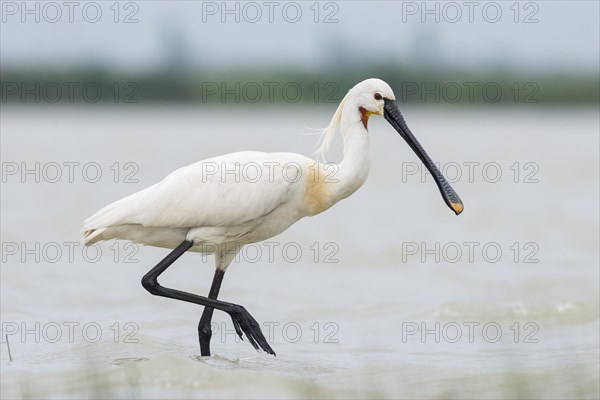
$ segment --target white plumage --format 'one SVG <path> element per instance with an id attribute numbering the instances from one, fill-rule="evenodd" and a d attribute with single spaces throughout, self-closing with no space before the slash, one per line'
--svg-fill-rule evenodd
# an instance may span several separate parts
<path id="1" fill-rule="evenodd" d="M 302 195 L 306 187 L 306 178 L 315 161 L 297 154 L 283 153 L 238 152 L 201 161 L 174 171 L 158 183 L 106 206 L 84 222 L 84 243 L 88 245 L 98 241 L 118 238 L 155 246 L 173 248 L 186 239 L 194 240 L 199 245 L 192 247 L 191 251 L 203 251 L 201 244 L 217 245 L 228 241 L 243 244 L 265 239 L 279 233 L 302 216 Z M 204 251 L 210 251 L 210 247 L 205 246 Z"/>
<path id="2" fill-rule="evenodd" d="M 123 239 L 154 246 L 174 248 L 186 239 L 193 242 L 192 251 L 215 253 L 225 245 L 233 245 L 239 249 L 245 244 L 261 241 L 279 234 L 301 218 L 318 214 L 356 191 L 366 180 L 370 169 L 368 119 L 373 114 L 384 115 L 407 141 L 431 170 L 448 205 L 457 213 L 463 210 L 460 200 L 444 179 L 407 128 L 393 101 L 395 97 L 389 85 L 378 79 L 368 79 L 354 86 L 342 100 L 329 125 L 323 133 L 316 153 L 323 157 L 338 129 L 342 133 L 344 144 L 344 159 L 333 171 L 324 164 L 298 154 L 280 153 L 240 152 L 209 159 L 178 169 L 157 184 L 112 203 L 85 220 L 82 231 L 84 244 L 88 245 L 102 240 Z M 225 270 L 231 261 L 218 258 L 217 267 Z"/>
<path id="3" fill-rule="evenodd" d="M 368 120 L 371 114 L 383 115 L 406 141 L 431 172 L 446 203 L 458 215 L 463 209 L 461 201 L 409 130 L 395 103 L 392 89 L 384 82 L 377 79 L 369 79 L 358 84 L 348 92 L 338 107 L 330 123 L 322 135 L 317 154 L 323 157 L 339 127 L 344 143 L 344 157 L 340 164 L 332 167 L 298 154 L 282 153 L 239 152 L 209 159 L 178 169 L 157 184 L 112 203 L 85 220 L 83 228 L 83 241 L 87 245 L 103 240 L 124 239 L 148 245 L 175 249 L 142 278 L 142 286 L 154 295 L 180 300 L 204 306 L 204 310 L 198 326 L 200 349 L 203 356 L 210 356 L 211 321 L 213 310 L 217 309 L 228 313 L 239 336 L 245 335 L 254 347 L 275 355 L 256 321 L 242 306 L 217 300 L 224 272 L 243 245 L 268 239 L 282 232 L 301 218 L 318 214 L 355 192 L 366 180 L 370 169 Z M 215 254 L 216 269 L 208 298 L 161 286 L 156 279 L 187 250 Z"/>

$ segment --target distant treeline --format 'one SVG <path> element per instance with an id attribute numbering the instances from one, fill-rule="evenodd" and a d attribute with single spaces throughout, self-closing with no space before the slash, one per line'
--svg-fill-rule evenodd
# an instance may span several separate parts
<path id="1" fill-rule="evenodd" d="M 599 103 L 600 81 L 598 74 L 581 75 L 577 76 L 556 73 L 530 74 L 502 71 L 474 74 L 462 71 L 426 71 L 415 68 L 387 67 L 333 69 L 315 72 L 283 70 L 264 71 L 234 70 L 193 71 L 180 69 L 149 72 L 135 74 L 92 68 L 63 71 L 43 70 L 0 70 L 0 91 L 2 103 L 100 103 L 189 102 L 213 104 L 297 103 L 338 103 L 350 87 L 367 77 L 378 77 L 389 83 L 401 103 L 475 104 L 595 103 Z"/>

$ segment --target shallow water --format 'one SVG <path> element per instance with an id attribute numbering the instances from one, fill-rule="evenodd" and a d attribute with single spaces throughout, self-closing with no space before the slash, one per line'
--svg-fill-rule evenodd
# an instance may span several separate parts
<path id="1" fill-rule="evenodd" d="M 465 212 L 457 218 L 445 207 L 430 177 L 423 183 L 417 158 L 383 119 L 370 120 L 372 167 L 368 182 L 357 193 L 316 218 L 306 218 L 267 244 L 249 246 L 227 271 L 220 298 L 244 305 L 262 325 L 278 357 L 269 357 L 236 338 L 227 316 L 215 312 L 211 359 L 199 357 L 196 328 L 202 310 L 194 305 L 150 296 L 138 283 L 142 275 L 166 254 L 166 250 L 109 242 L 84 252 L 79 244 L 81 221 L 107 203 L 152 184 L 176 168 L 207 157 L 239 150 L 288 151 L 310 154 L 317 137 L 302 134 L 326 125 L 333 110 L 287 108 L 223 110 L 184 106 L 117 109 L 87 107 L 18 108 L 3 107 L 1 121 L 2 143 L 2 343 L 0 347 L 2 397 L 279 398 L 402 398 L 598 398 L 599 361 L 599 125 L 597 109 L 405 108 L 408 124 L 435 161 L 439 162 L 465 203 Z M 213 271 L 213 258 L 188 253 L 163 276 L 162 284 L 198 293 L 207 293 Z"/>

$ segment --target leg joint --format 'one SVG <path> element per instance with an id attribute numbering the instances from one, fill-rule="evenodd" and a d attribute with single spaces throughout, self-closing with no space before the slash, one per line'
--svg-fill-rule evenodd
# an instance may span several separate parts
<path id="1" fill-rule="evenodd" d="M 152 294 L 157 294 L 157 290 L 160 286 L 158 283 L 157 278 L 151 275 L 147 274 L 145 275 L 144 275 L 141 281 L 142 286 L 149 292 Z"/>

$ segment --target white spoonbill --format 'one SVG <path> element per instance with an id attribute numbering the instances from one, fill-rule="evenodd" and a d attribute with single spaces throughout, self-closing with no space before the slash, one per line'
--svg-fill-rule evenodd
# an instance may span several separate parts
<path id="1" fill-rule="evenodd" d="M 327 179 L 332 167 L 299 154 L 286 153 L 237 152 L 201 161 L 174 171 L 158 183 L 110 204 L 85 220 L 82 231 L 84 244 L 89 245 L 103 240 L 120 239 L 173 250 L 142 278 L 142 286 L 152 294 L 202 305 L 204 309 L 198 327 L 201 356 L 210 356 L 211 321 L 214 308 L 229 313 L 238 336 L 245 335 L 254 348 L 275 355 L 261 331 L 258 323 L 243 306 L 217 300 L 224 273 L 242 246 L 268 239 L 282 232 L 302 218 L 319 214 L 353 193 L 365 182 L 370 169 L 368 119 L 372 114 L 383 115 L 404 139 L 432 174 L 446 204 L 458 215 L 463 209 L 462 202 L 408 128 L 395 102 L 394 93 L 387 83 L 378 79 L 368 79 L 351 88 L 339 105 L 329 125 L 323 132 L 317 153 L 324 156 L 338 128 L 343 136 L 344 150 L 343 160 L 336 168 L 335 179 Z M 216 270 L 208 297 L 201 296 L 161 286 L 156 279 L 187 250 L 215 254 Z"/>

